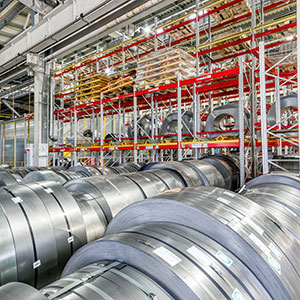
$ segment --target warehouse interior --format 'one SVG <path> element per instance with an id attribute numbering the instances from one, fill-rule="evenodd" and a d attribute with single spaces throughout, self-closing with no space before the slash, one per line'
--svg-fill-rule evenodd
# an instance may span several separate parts
<path id="1" fill-rule="evenodd" d="M 222 300 L 300 300 L 300 152 L 299 107 L 297 70 L 300 65 L 299 38 L 300 0 L 0 0 L 0 300 Z"/>

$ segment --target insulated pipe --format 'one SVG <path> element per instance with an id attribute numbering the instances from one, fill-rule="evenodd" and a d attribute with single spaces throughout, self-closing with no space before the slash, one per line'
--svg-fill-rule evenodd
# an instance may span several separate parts
<path id="1" fill-rule="evenodd" d="M 119 17 L 105 25 L 96 30 L 95 30 L 88 34 L 65 47 L 60 50 L 56 51 L 53 55 L 52 53 L 43 59 L 48 61 L 55 57 L 56 57 L 64 52 L 69 50 L 73 48 L 79 44 L 83 43 L 91 38 L 95 37 L 101 33 L 106 31 L 119 24 L 144 11 L 161 2 L 163 0 L 150 0 L 136 8 Z"/>

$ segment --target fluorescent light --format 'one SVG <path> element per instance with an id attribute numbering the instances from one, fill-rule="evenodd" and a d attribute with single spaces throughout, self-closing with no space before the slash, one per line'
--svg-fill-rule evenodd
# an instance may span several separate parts
<path id="1" fill-rule="evenodd" d="M 150 33 L 151 31 L 151 27 L 150 26 L 146 26 L 143 30 L 147 33 Z"/>
<path id="2" fill-rule="evenodd" d="M 292 35 L 287 37 L 285 37 L 287 38 L 285 39 L 290 41 L 294 39 L 294 36 Z"/>
<path id="3" fill-rule="evenodd" d="M 194 13 L 187 18 L 190 20 L 195 19 L 196 18 L 196 14 Z"/>

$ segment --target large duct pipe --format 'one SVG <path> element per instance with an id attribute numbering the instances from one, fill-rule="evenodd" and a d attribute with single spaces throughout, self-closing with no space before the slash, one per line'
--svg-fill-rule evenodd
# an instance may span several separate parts
<path id="1" fill-rule="evenodd" d="M 48 61 L 69 50 L 73 48 L 79 44 L 83 44 L 84 43 L 88 40 L 98 35 L 103 32 L 108 30 L 117 25 L 129 19 L 155 5 L 161 2 L 163 0 L 150 0 L 125 14 L 119 17 L 105 25 L 96 30 L 95 30 L 81 38 L 76 40 L 74 42 L 50 55 L 46 56 L 44 60 Z"/>

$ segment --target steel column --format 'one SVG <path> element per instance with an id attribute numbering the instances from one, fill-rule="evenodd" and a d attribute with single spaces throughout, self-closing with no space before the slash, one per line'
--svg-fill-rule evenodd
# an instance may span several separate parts
<path id="1" fill-rule="evenodd" d="M 104 155 L 103 151 L 104 137 L 104 118 L 103 101 L 103 94 L 101 94 L 100 114 L 100 158 L 101 166 L 104 166 Z"/>
<path id="2" fill-rule="evenodd" d="M 136 90 L 136 86 L 134 86 L 133 89 L 133 102 L 134 106 L 133 110 L 133 114 L 134 132 L 134 161 L 136 164 L 138 160 L 137 153 L 137 129 L 138 131 L 137 124 L 137 103 Z"/>
<path id="3" fill-rule="evenodd" d="M 182 138 L 182 125 L 181 106 L 181 88 L 180 83 L 181 79 L 181 75 L 179 72 L 177 75 L 177 102 L 178 106 L 177 117 L 177 134 L 178 152 L 178 161 L 182 161 L 182 150 L 181 146 Z"/>
<path id="4" fill-rule="evenodd" d="M 251 110 L 250 119 L 250 130 L 251 152 L 251 162 L 252 176 L 257 178 L 257 163 L 256 142 L 256 138 L 255 125 L 257 118 L 256 119 L 257 113 L 257 104 L 255 76 L 256 57 L 252 53 L 252 63 L 250 83 L 251 84 L 250 95 L 250 112 Z M 253 50 L 256 46 L 255 34 L 256 20 L 256 11 L 255 0 L 251 0 L 251 46 Z"/>
<path id="5" fill-rule="evenodd" d="M 280 86 L 279 73 L 279 69 L 277 66 L 276 70 L 275 85 L 275 108 L 276 120 L 276 124 L 278 124 L 278 129 L 281 130 L 281 118 L 280 99 Z M 282 140 L 280 137 L 280 144 L 277 150 L 278 155 L 282 155 Z"/>
<path id="6" fill-rule="evenodd" d="M 239 60 L 239 87 L 238 85 L 239 91 L 239 135 L 240 147 L 239 151 L 240 169 L 240 185 L 243 186 L 245 181 L 245 150 L 244 129 L 244 57 L 240 55 Z"/>
<path id="7" fill-rule="evenodd" d="M 262 151 L 262 160 L 263 174 L 267 174 L 269 172 L 268 161 L 268 148 L 267 127 L 266 105 L 266 90 L 265 59 L 264 54 L 265 46 L 264 48 L 264 43 L 263 41 L 259 43 L 259 57 L 260 79 L 260 97 L 261 119 L 261 129 Z"/>
<path id="8" fill-rule="evenodd" d="M 297 70 L 300 70 L 300 29 L 300 0 L 297 0 L 297 37 L 298 35 L 297 44 Z M 299 171 L 300 169 L 300 97 L 299 92 L 300 88 L 300 78 L 299 73 L 297 77 L 298 85 L 298 141 L 299 145 L 298 146 L 299 164 Z"/>

